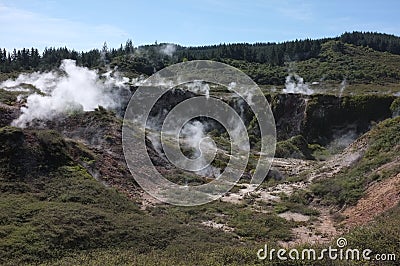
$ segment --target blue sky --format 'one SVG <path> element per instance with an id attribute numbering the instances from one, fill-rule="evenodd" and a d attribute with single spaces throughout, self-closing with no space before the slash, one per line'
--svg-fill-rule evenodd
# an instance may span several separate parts
<path id="1" fill-rule="evenodd" d="M 293 0 L 255 0 L 251 1 L 219 0 L 189 1 L 179 0 L 157 1 L 141 1 L 45 0 L 0 0 L 0 47 L 10 48 L 35 47 L 41 49 L 52 46 L 65 46 L 79 50 L 87 50 L 101 47 L 105 40 L 109 47 L 118 47 L 128 39 L 132 39 L 135 46 L 152 43 L 156 41 L 176 43 L 187 46 L 241 42 L 278 42 L 297 39 L 329 37 L 337 36 L 346 31 L 375 31 L 393 34 L 400 36 L 400 1 L 392 0 L 384 1 L 332 0 L 328 1 L 320 0 L 301 1 Z"/>

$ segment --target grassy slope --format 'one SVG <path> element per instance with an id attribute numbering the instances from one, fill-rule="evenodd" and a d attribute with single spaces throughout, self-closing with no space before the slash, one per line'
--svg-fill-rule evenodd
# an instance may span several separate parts
<path id="1" fill-rule="evenodd" d="M 72 264 L 105 265 L 125 264 L 152 265 L 184 265 L 197 264 L 222 265 L 226 264 L 249 265 L 257 263 L 255 252 L 267 241 L 288 238 L 291 225 L 273 215 L 259 215 L 254 217 L 252 212 L 240 206 L 218 203 L 195 208 L 159 208 L 150 213 L 139 210 L 136 204 L 112 188 L 106 188 L 92 177 L 69 156 L 70 146 L 54 131 L 23 131 L 11 128 L 1 128 L 0 133 L 0 264 L 16 265 L 24 262 L 68 265 Z M 296 63 L 295 70 L 308 81 L 318 80 L 322 77 L 337 83 L 345 77 L 351 82 L 356 82 L 360 91 L 370 87 L 381 88 L 394 82 L 399 82 L 399 56 L 350 45 L 338 46 L 333 42 L 326 44 L 319 58 Z M 315 186 L 314 193 L 323 198 L 327 204 L 353 203 L 362 195 L 363 189 L 369 182 L 386 177 L 373 174 L 371 170 L 393 158 L 399 151 L 398 147 L 399 118 L 379 124 L 369 135 L 371 146 L 365 157 L 352 169 L 346 171 L 333 180 L 323 181 Z M 396 207 L 373 223 L 355 230 L 347 236 L 350 243 L 382 252 L 389 252 L 396 249 L 400 234 L 399 229 L 400 208 Z M 281 84 L 287 74 L 286 68 L 235 61 L 228 62 L 243 69 L 259 82 L 267 84 Z M 229 217 L 227 222 L 238 229 L 237 234 L 225 233 L 199 226 L 199 221 L 215 218 L 214 213 L 221 213 Z M 330 186 L 329 191 L 322 190 Z M 271 228 L 265 228 L 269 222 Z"/>
<path id="2" fill-rule="evenodd" d="M 394 166 L 384 171 L 375 171 L 380 167 L 391 162 L 395 162 L 399 160 L 400 146 L 400 117 L 388 119 L 380 123 L 365 136 L 368 140 L 369 146 L 364 156 L 353 166 L 347 169 L 336 177 L 332 179 L 324 179 L 314 184 L 312 189 L 315 194 L 323 199 L 323 203 L 344 205 L 345 204 L 354 204 L 362 196 L 365 189 L 371 182 L 389 177 L 396 173 L 400 172 L 398 164 L 394 164 Z"/>
<path id="3" fill-rule="evenodd" d="M 251 245 L 236 246 L 232 241 L 219 249 L 207 248 L 196 241 L 196 236 L 189 236 L 185 239 L 180 237 L 174 244 L 162 249 L 156 249 L 147 253 L 139 253 L 135 250 L 123 248 L 99 249 L 88 252 L 76 252 L 73 257 L 50 262 L 57 265 L 78 264 L 96 265 L 104 263 L 108 265 L 116 264 L 125 265 L 133 264 L 138 265 L 248 265 L 259 265 L 255 253 L 262 245 L 263 241 L 269 243 L 273 246 L 277 246 L 275 241 L 282 237 L 284 230 L 280 230 L 275 233 L 276 240 L 271 243 L 270 239 L 274 239 L 274 231 L 267 231 L 260 234 L 261 228 L 257 227 L 259 218 L 244 208 L 238 212 L 237 208 L 230 205 L 223 206 L 220 202 L 199 207 L 182 209 L 165 207 L 153 211 L 165 213 L 169 217 L 173 216 L 178 223 L 184 222 L 190 224 L 197 220 L 207 220 L 217 213 L 231 217 L 231 226 L 248 221 L 245 227 L 246 231 L 241 236 L 246 238 L 246 234 L 252 238 L 258 234 L 261 241 L 247 243 Z M 329 204 L 340 203 L 342 199 L 346 202 L 355 202 L 362 194 L 362 190 L 373 180 L 370 175 L 372 171 L 381 165 L 394 159 L 397 154 L 400 141 L 398 136 L 400 117 L 393 119 L 389 119 L 377 125 L 368 135 L 369 147 L 364 157 L 352 168 L 347 170 L 334 179 L 323 180 L 315 185 L 313 192 L 320 196 Z M 344 235 L 348 241 L 350 248 L 371 249 L 373 254 L 382 253 L 397 253 L 400 233 L 398 223 L 400 216 L 400 206 L 398 205 L 369 224 L 359 227 Z M 321 261 L 307 264 L 310 265 L 354 265 L 345 261 Z M 274 227 L 281 227 L 284 225 L 277 219 Z M 328 246 L 313 245 L 315 249 L 320 250 Z M 284 265 L 299 265 L 294 262 L 288 261 Z M 276 262 L 263 261 L 267 265 L 275 265 Z M 363 265 L 374 265 L 374 262 L 363 262 Z M 341 189 L 332 189 L 332 182 Z M 244 216 L 244 219 L 234 218 L 238 215 Z M 187 243 L 197 247 L 194 251 Z M 299 250 L 310 245 L 298 246 Z M 389 262 L 384 265 L 396 265 Z M 271 216 L 267 221 L 274 221 Z M 323 187 L 326 191 L 320 192 Z M 334 241 L 331 246 L 336 246 Z M 332 193 L 340 193 L 333 196 Z M 254 234 L 252 230 L 259 233 Z"/>
<path id="4" fill-rule="evenodd" d="M 398 82 L 400 78 L 400 72 L 399 68 L 400 60 L 400 56 L 388 53 L 376 51 L 366 47 L 355 46 L 350 44 L 344 44 L 338 41 L 331 41 L 322 45 L 321 52 L 317 59 L 311 59 L 297 63 L 297 69 L 299 74 L 309 81 L 317 81 L 322 78 L 326 80 L 339 81 L 345 78 L 350 82 L 359 83 L 374 83 L 381 84 Z"/>
<path id="5" fill-rule="evenodd" d="M 254 249 L 268 241 L 290 239 L 290 228 L 295 225 L 274 214 L 255 213 L 244 205 L 216 202 L 199 207 L 183 208 L 166 205 L 162 205 L 148 211 L 141 211 L 136 203 L 114 189 L 105 187 L 91 176 L 69 155 L 79 153 L 82 145 L 75 145 L 70 139 L 67 143 L 57 132 L 49 130 L 23 130 L 11 127 L 0 128 L 0 210 L 0 264 L 13 265 L 28 263 L 44 263 L 55 264 L 59 260 L 67 265 L 71 259 L 76 264 L 81 264 L 81 260 L 97 264 L 104 262 L 111 264 L 122 261 L 146 264 L 153 262 L 193 264 L 197 261 L 217 263 L 236 262 L 254 260 Z M 219 214 L 229 226 L 236 228 L 234 233 L 228 233 L 203 226 L 200 222 L 218 219 Z M 208 254 L 213 254 L 211 259 Z"/>
<path id="6" fill-rule="evenodd" d="M 137 205 L 113 189 L 105 187 L 99 183 L 69 157 L 69 145 L 54 131 L 21 130 L 7 127 L 0 130 L 0 143 L 3 153 L 11 153 L 15 156 L 1 155 L 1 176 L 0 253 L 1 263 L 13 265 L 25 262 L 39 262 L 58 265 L 84 264 L 91 265 L 128 265 L 133 263 L 139 265 L 192 265 L 196 264 L 221 265 L 248 265 L 257 264 L 255 253 L 265 241 L 275 245 L 277 240 L 290 238 L 290 228 L 295 225 L 287 222 L 273 214 L 256 214 L 243 206 L 217 202 L 198 207 L 182 208 L 162 205 L 148 212 L 144 212 L 138 209 Z M 373 169 L 393 158 L 399 143 L 398 133 L 400 118 L 386 120 L 378 125 L 368 135 L 370 146 L 365 156 L 354 168 L 334 179 L 342 189 L 344 199 L 350 199 L 354 189 L 358 190 L 359 186 L 342 184 L 360 180 L 351 176 L 367 176 L 362 182 L 364 186 L 369 179 L 369 169 Z M 346 236 L 353 247 L 368 247 L 377 252 L 395 252 L 399 234 L 397 226 L 400 208 L 396 207 L 369 225 L 357 229 Z M 228 233 L 203 227 L 198 223 L 219 217 L 226 217 L 227 225 L 237 228 L 234 233 Z M 323 196 L 327 200 L 332 199 L 331 190 Z M 29 173 L 21 176 L 14 173 Z M 322 183 L 326 188 L 330 183 Z"/>
<path id="7" fill-rule="evenodd" d="M 289 63 L 285 66 L 271 66 L 266 64 L 252 63 L 236 60 L 226 60 L 225 62 L 234 66 L 240 69 L 246 73 L 260 85 L 279 85 L 278 89 L 284 82 L 288 72 L 295 72 L 304 78 L 304 82 L 324 81 L 320 84 L 322 91 L 330 92 L 332 88 L 338 90 L 342 81 L 346 78 L 348 85 L 344 93 L 352 91 L 360 93 L 381 91 L 386 92 L 391 92 L 400 91 L 400 55 L 396 55 L 385 52 L 376 51 L 367 47 L 356 46 L 349 44 L 345 44 L 339 41 L 330 41 L 323 44 L 321 51 L 317 58 L 313 58 L 308 60 Z"/>
<path id="8" fill-rule="evenodd" d="M 207 243 L 211 233 L 217 245 L 228 241 L 233 243 L 230 237 L 203 227 L 188 227 L 178 222 L 175 217 L 167 215 L 146 215 L 138 209 L 137 205 L 126 197 L 113 189 L 105 187 L 88 174 L 85 169 L 74 162 L 68 154 L 68 144 L 54 131 L 21 130 L 9 127 L 0 129 L 0 192 L 0 264 L 16 265 L 25 262 L 38 262 L 65 256 L 80 250 L 127 248 L 143 254 L 154 249 L 163 249 L 179 236 L 183 239 L 195 235 L 199 242 Z"/>

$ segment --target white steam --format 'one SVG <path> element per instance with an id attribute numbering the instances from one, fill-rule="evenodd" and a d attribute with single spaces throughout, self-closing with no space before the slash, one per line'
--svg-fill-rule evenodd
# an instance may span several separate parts
<path id="1" fill-rule="evenodd" d="M 221 170 L 211 165 L 207 165 L 207 163 L 203 153 L 213 153 L 216 147 L 209 141 L 204 141 L 209 139 L 205 131 L 207 125 L 199 121 L 190 121 L 183 126 L 179 135 L 179 144 L 182 149 L 190 150 L 190 157 L 197 159 L 200 158 L 200 160 L 196 160 L 197 164 L 193 166 L 196 169 L 202 169 L 194 172 L 196 174 L 205 177 L 219 177 Z M 153 147 L 160 157 L 165 158 L 165 155 L 162 147 L 159 128 L 157 128 L 156 123 L 147 121 L 146 126 L 147 131 L 146 135 L 147 139 L 151 142 Z M 174 137 L 172 132 L 163 132 L 163 137 L 171 141 Z"/>
<path id="2" fill-rule="evenodd" d="M 121 87 L 125 87 L 128 82 L 129 84 L 130 79 L 126 77 L 120 76 L 122 75 L 118 72 L 110 70 L 110 71 L 107 72 L 101 75 L 107 79 L 104 82 L 104 84 L 108 87 L 114 87 L 112 86 Z"/>
<path id="3" fill-rule="evenodd" d="M 32 85 L 44 93 L 47 93 L 54 89 L 60 78 L 60 77 L 57 73 L 53 72 L 42 73 L 38 72 L 30 73 L 27 74 L 23 73 L 19 75 L 17 79 L 13 80 L 7 80 L 1 83 L 0 87 L 5 88 L 10 91 L 26 91 L 26 89 L 21 88 L 21 85 L 26 84 L 30 84 Z"/>
<path id="4" fill-rule="evenodd" d="M 12 122 L 12 126 L 25 127 L 31 122 L 36 119 L 41 120 L 50 120 L 58 115 L 73 111 L 91 111 L 100 106 L 107 108 L 116 108 L 119 104 L 118 98 L 113 91 L 114 87 L 125 88 L 125 84 L 129 79 L 122 77 L 117 74 L 112 75 L 111 71 L 104 74 L 102 80 L 97 72 L 84 67 L 76 66 L 75 60 L 63 60 L 61 64 L 60 69 L 63 74 L 57 72 L 22 74 L 14 81 L 8 81 L 1 83 L 10 86 L 17 86 L 22 83 L 33 85 L 40 90 L 43 94 L 32 94 L 27 97 L 26 106 L 21 108 L 21 116 Z"/>
<path id="5" fill-rule="evenodd" d="M 333 140 L 328 146 L 328 150 L 329 150 L 333 153 L 337 153 L 343 150 L 347 147 L 357 139 L 358 135 L 355 129 L 353 128 L 348 128 L 350 129 L 339 130 L 341 131 L 334 132 L 333 139 Z"/>
<path id="6" fill-rule="evenodd" d="M 150 142 L 151 142 L 154 149 L 157 152 L 159 156 L 164 158 L 165 157 L 162 151 L 162 147 L 160 139 L 160 135 L 156 133 L 149 130 L 148 129 L 146 136 Z"/>
<path id="7" fill-rule="evenodd" d="M 227 89 L 232 92 L 234 92 L 233 96 L 232 96 L 235 100 L 234 104 L 235 108 L 239 113 L 239 115 L 244 123 L 246 120 L 245 116 L 245 112 L 249 107 L 254 105 L 253 98 L 255 94 L 256 96 L 256 88 L 254 87 L 247 87 L 246 89 L 242 89 L 236 88 L 237 84 L 236 82 L 232 82 L 228 85 Z M 240 97 L 239 94 L 235 92 L 235 88 L 237 90 L 236 91 L 240 92 Z M 237 128 L 239 128 L 239 125 L 237 125 Z"/>
<path id="8" fill-rule="evenodd" d="M 167 45 L 163 45 L 160 49 L 160 53 L 164 54 L 170 57 L 172 57 L 176 50 L 176 46 L 173 44 L 165 44 Z"/>
<path id="9" fill-rule="evenodd" d="M 294 73 L 290 73 L 286 78 L 285 84 L 285 88 L 281 91 L 284 93 L 292 93 L 310 95 L 314 93 L 314 92 L 311 88 L 310 89 L 308 84 L 304 82 L 304 79 L 298 75 Z"/>
<path id="10" fill-rule="evenodd" d="M 30 92 L 30 89 L 17 86 L 13 87 L 6 87 L 0 88 L 6 91 L 15 92 Z"/>
<path id="11" fill-rule="evenodd" d="M 209 98 L 210 92 L 210 88 L 208 84 L 203 82 L 199 80 L 195 80 L 195 81 L 185 84 L 187 90 L 188 90 L 194 93 L 198 94 L 200 93 L 206 96 L 206 98 Z"/>
<path id="12" fill-rule="evenodd" d="M 235 92 L 235 87 L 237 91 L 241 93 L 241 95 L 248 105 L 252 105 L 254 104 L 253 99 L 253 97 L 256 93 L 257 88 L 255 87 L 246 87 L 246 89 L 245 89 L 236 88 L 237 85 L 237 83 L 236 82 L 232 82 L 228 85 L 227 89 L 232 92 Z M 239 95 L 235 93 L 233 97 L 239 97 Z"/>
<path id="13" fill-rule="evenodd" d="M 136 86 L 141 86 L 145 83 L 147 79 L 144 75 L 140 75 L 139 77 L 133 78 L 132 79 L 130 82 L 131 85 Z"/>
<path id="14" fill-rule="evenodd" d="M 347 82 L 345 78 L 341 83 L 340 85 L 339 94 L 339 98 L 341 98 L 345 89 L 347 85 Z"/>
<path id="15" fill-rule="evenodd" d="M 202 167 L 207 164 L 202 153 L 203 152 L 213 151 L 216 148 L 208 142 L 202 141 L 207 137 L 205 133 L 205 128 L 203 124 L 199 121 L 188 122 L 181 130 L 182 142 L 186 147 L 190 148 L 194 151 L 193 158 L 201 158 L 196 168 L 201 169 L 195 173 L 202 176 L 216 177 L 220 175 L 220 170 L 210 165 L 204 168 Z M 202 150 L 200 150 L 200 145 L 201 143 Z"/>

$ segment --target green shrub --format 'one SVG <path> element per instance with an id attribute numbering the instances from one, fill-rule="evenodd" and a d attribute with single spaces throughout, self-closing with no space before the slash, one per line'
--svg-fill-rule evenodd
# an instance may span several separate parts
<path id="1" fill-rule="evenodd" d="M 371 182 L 375 181 L 377 178 L 381 179 L 391 176 L 391 171 L 382 172 L 378 176 L 374 171 L 379 167 L 393 160 L 398 156 L 400 149 L 400 135 L 397 133 L 400 132 L 400 117 L 388 119 L 380 123 L 368 133 L 368 147 L 363 157 L 353 166 L 338 174 L 335 178 L 331 178 L 320 180 L 312 184 L 311 188 L 314 194 L 322 199 L 324 204 L 336 204 L 340 205 L 349 204 L 355 204 L 362 196 L 365 190 Z"/>
<path id="2" fill-rule="evenodd" d="M 395 99 L 392 103 L 390 107 L 390 109 L 392 112 L 392 116 L 395 117 L 400 116 L 400 97 L 399 97 Z"/>
<path id="3" fill-rule="evenodd" d="M 307 142 L 304 138 L 303 136 L 299 135 L 284 141 L 277 142 L 276 147 L 275 156 L 281 158 L 288 158 L 309 159 L 313 159 L 313 156 L 311 154 L 311 150 L 310 150 Z"/>

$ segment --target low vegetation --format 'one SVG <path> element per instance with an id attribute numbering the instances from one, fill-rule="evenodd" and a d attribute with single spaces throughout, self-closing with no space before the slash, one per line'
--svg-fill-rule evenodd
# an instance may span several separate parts
<path id="1" fill-rule="evenodd" d="M 129 174 L 123 162 L 116 160 L 123 158 L 120 140 L 123 110 L 111 111 L 100 106 L 92 112 L 72 112 L 64 119 L 48 121 L 49 129 L 22 129 L 9 126 L 0 127 L 0 264 L 5 265 L 274 265 L 353 265 L 344 261 L 323 261 L 300 263 L 289 261 L 259 261 L 255 253 L 266 244 L 278 248 L 280 243 L 293 241 L 297 236 L 292 231 L 307 223 L 283 219 L 280 214 L 288 211 L 309 216 L 311 224 L 322 214 L 314 206 L 319 203 L 334 210 L 357 203 L 371 184 L 399 173 L 400 135 L 400 97 L 393 95 L 400 90 L 400 38 L 392 35 L 354 32 L 333 38 L 278 43 L 235 44 L 194 47 L 176 46 L 176 53 L 172 56 L 161 55 L 158 51 L 164 44 L 135 47 L 130 39 L 118 49 L 105 47 L 85 52 L 78 52 L 64 48 L 48 48 L 41 54 L 34 48 L 11 52 L 0 50 L 0 80 L 17 77 L 19 73 L 50 70 L 58 66 L 63 58 L 75 59 L 78 65 L 99 69 L 100 73 L 106 71 L 106 65 L 116 66 L 130 78 L 146 75 L 173 63 L 196 59 L 212 59 L 229 64 L 242 70 L 257 82 L 276 106 L 283 101 L 278 94 L 283 87 L 288 73 L 296 72 L 318 89 L 315 94 L 302 97 L 304 109 L 298 108 L 299 102 L 294 100 L 290 106 L 281 105 L 282 113 L 297 107 L 298 116 L 284 117 L 294 120 L 301 116 L 305 120 L 296 124 L 300 131 L 279 139 L 276 148 L 276 157 L 324 161 L 332 156 L 326 145 L 335 137 L 334 130 L 346 124 L 356 125 L 357 134 L 369 131 L 360 139 L 367 143 L 366 152 L 348 168 L 344 168 L 332 177 L 313 181 L 310 187 L 298 189 L 291 193 L 279 192 L 279 200 L 262 201 L 258 194 L 247 193 L 239 203 L 231 203 L 220 200 L 196 207 L 180 207 L 157 203 L 142 204 L 139 190 L 134 180 L 123 179 Z M 398 253 L 400 208 L 398 204 L 370 223 L 356 228 L 344 234 L 352 248 L 372 249 L 374 253 Z M 23 92 L 11 92 L 0 87 L 0 126 L 11 124 L 16 108 L 25 103 L 17 99 Z M 165 166 L 160 158 L 158 162 L 170 181 L 181 184 L 200 185 L 208 181 L 202 177 Z M 229 158 L 222 150 L 230 152 L 228 133 L 215 130 L 208 132 L 220 150 L 212 165 L 224 170 Z M 309 171 L 286 178 L 275 168 L 261 186 L 264 191 L 273 186 L 307 182 Z M 252 151 L 260 149 L 260 133 L 254 117 L 245 112 Z M 259 155 L 255 152 L 250 155 L 246 173 L 254 171 Z M 229 193 L 238 193 L 247 187 L 243 179 Z M 302 244 L 293 246 L 299 249 L 307 247 L 324 248 L 320 245 Z M 226 96 L 227 90 L 217 87 L 217 95 Z M 285 130 L 293 132 L 293 123 L 285 123 Z M 343 80 L 348 84 L 344 91 L 338 91 Z M 32 86 L 23 84 L 31 92 L 40 93 Z M 338 214 L 335 221 L 339 223 L 344 219 Z M 312 165 L 322 163 L 306 161 Z"/>
<path id="2" fill-rule="evenodd" d="M 355 204 L 360 197 L 371 182 L 389 177 L 400 171 L 398 168 L 392 168 L 388 171 L 376 171 L 382 166 L 388 163 L 398 160 L 398 156 L 400 149 L 400 137 L 398 133 L 400 129 L 400 118 L 398 117 L 393 119 L 389 119 L 379 124 L 363 137 L 368 139 L 369 146 L 364 156 L 353 166 L 345 170 L 334 178 L 321 180 L 312 185 L 312 189 L 316 196 L 321 197 L 324 204 L 337 204 L 342 206 L 345 204 Z"/>

